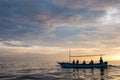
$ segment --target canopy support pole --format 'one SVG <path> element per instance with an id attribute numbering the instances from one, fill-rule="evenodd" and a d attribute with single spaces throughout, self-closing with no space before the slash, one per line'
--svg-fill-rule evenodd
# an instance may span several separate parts
<path id="1" fill-rule="evenodd" d="M 71 50 L 69 48 L 69 64 L 71 61 Z"/>

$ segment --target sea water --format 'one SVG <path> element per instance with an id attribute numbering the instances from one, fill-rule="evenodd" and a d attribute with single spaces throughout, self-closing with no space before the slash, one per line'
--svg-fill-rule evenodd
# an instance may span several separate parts
<path id="1" fill-rule="evenodd" d="M 57 63 L 57 61 L 48 60 L 46 59 L 42 59 L 39 57 L 20 57 L 22 58 L 15 57 L 9 58 L 3 57 L 1 58 L 0 59 L 0 80 L 120 80 L 120 61 L 113 61 L 108 63 L 112 65 L 113 66 L 110 66 L 106 69 L 103 70 L 99 69 L 64 69 L 60 67 Z"/>

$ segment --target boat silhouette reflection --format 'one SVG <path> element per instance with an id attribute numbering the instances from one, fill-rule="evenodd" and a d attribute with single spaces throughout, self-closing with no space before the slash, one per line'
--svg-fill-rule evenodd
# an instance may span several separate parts
<path id="1" fill-rule="evenodd" d="M 75 69 L 71 70 L 73 71 L 71 74 L 72 79 L 75 80 L 106 80 L 106 78 L 108 75 L 107 68 L 105 69 L 106 68 L 101 68 L 97 69 L 91 68 L 93 69 Z"/>

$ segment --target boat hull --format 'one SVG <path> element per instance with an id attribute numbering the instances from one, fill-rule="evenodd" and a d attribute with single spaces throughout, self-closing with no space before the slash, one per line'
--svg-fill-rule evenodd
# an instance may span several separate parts
<path id="1" fill-rule="evenodd" d="M 101 63 L 89 64 L 76 64 L 70 63 L 58 62 L 58 65 L 59 63 L 61 67 L 64 68 L 106 68 L 107 66 L 107 62 Z"/>

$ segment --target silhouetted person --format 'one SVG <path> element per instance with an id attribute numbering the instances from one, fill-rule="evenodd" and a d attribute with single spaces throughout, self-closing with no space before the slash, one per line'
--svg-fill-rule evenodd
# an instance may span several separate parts
<path id="1" fill-rule="evenodd" d="M 77 59 L 76 64 L 79 64 L 79 60 L 78 61 Z"/>
<path id="2" fill-rule="evenodd" d="M 101 62 L 99 63 L 103 63 L 103 60 L 101 56 L 99 61 Z"/>
<path id="3" fill-rule="evenodd" d="M 92 61 L 91 59 L 90 64 L 94 64 L 93 59 Z"/>
<path id="4" fill-rule="evenodd" d="M 75 60 L 74 59 L 72 63 L 75 64 Z"/>
<path id="5" fill-rule="evenodd" d="M 85 60 L 84 59 L 83 64 L 86 64 Z"/>

